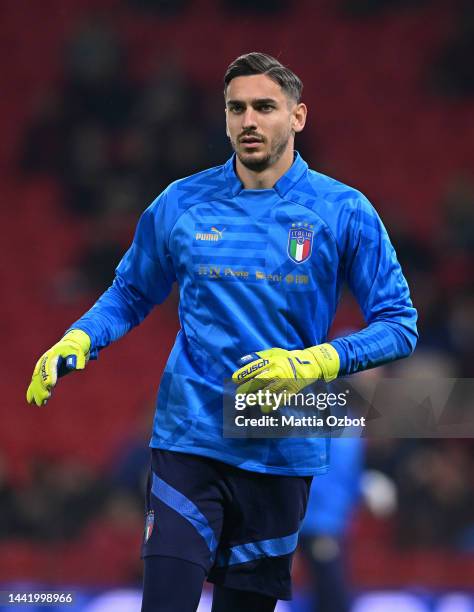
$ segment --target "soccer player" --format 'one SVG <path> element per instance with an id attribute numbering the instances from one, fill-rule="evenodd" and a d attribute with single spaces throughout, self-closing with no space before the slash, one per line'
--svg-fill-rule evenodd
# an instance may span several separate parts
<path id="1" fill-rule="evenodd" d="M 213 612 L 273 611 L 278 598 L 291 599 L 290 567 L 313 475 L 327 471 L 327 441 L 321 438 L 239 439 L 222 437 L 223 380 L 232 377 L 240 386 L 252 383 L 257 375 L 278 388 L 279 381 L 292 382 L 292 391 L 316 379 L 327 381 L 409 355 L 417 342 L 416 313 L 389 238 L 375 210 L 360 192 L 311 169 L 294 149 L 294 136 L 304 128 L 308 108 L 301 102 L 302 82 L 293 72 L 268 55 L 251 52 L 232 61 L 224 77 L 226 129 L 235 153 L 225 164 L 172 183 L 141 215 L 132 244 L 117 267 L 114 283 L 82 317 L 72 325 L 62 339 L 38 360 L 26 398 L 40 406 L 48 400 L 59 376 L 69 369 L 83 369 L 89 358 L 96 359 L 100 351 L 139 324 L 155 305 L 164 301 L 175 281 L 179 286 L 181 328 L 162 376 L 150 445 L 152 454 L 143 547 L 144 569 L 143 611 L 186 612 L 196 609 L 205 577 L 214 584 Z M 366 328 L 330 343 L 325 342 L 345 280 L 349 284 L 365 314 Z"/>
<path id="2" fill-rule="evenodd" d="M 305 517 L 300 532 L 299 547 L 309 563 L 315 602 L 314 610 L 321 612 L 350 612 L 350 597 L 344 564 L 344 541 L 352 515 L 360 499 L 361 493 L 360 489 L 363 465 L 364 446 L 361 437 L 332 438 L 329 472 L 314 479 L 312 484 Z"/>

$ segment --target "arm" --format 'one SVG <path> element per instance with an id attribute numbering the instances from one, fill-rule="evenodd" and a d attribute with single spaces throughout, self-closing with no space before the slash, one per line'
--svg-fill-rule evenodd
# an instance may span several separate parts
<path id="1" fill-rule="evenodd" d="M 27 393 L 27 402 L 44 405 L 50 397 L 58 378 L 69 371 L 84 368 L 89 358 L 97 358 L 99 351 L 124 335 L 143 320 L 155 305 L 161 303 L 169 293 L 175 278 L 171 257 L 168 251 L 164 209 L 166 198 L 166 191 L 143 213 L 138 224 L 132 244 L 117 267 L 116 276 L 112 285 L 97 301 L 92 308 L 73 324 L 61 340 L 40 357 L 36 365 Z"/>
<path id="2" fill-rule="evenodd" d="M 341 247 L 345 277 L 361 308 L 368 326 L 362 330 L 330 342 L 301 350 L 288 351 L 280 348 L 273 348 L 244 356 L 241 360 L 240 367 L 233 375 L 233 381 L 239 385 L 238 393 L 250 393 L 263 386 L 270 391 L 278 392 L 284 389 L 295 393 L 315 380 L 322 379 L 329 382 L 339 376 L 350 374 L 408 356 L 414 350 L 418 336 L 416 325 L 417 315 L 410 299 L 408 287 L 385 229 L 374 208 L 364 199 L 360 199 L 341 220 L 341 232 L 344 236 Z"/>
<path id="3" fill-rule="evenodd" d="M 418 337 L 416 324 L 417 315 L 410 298 L 408 286 L 387 233 L 378 215 L 368 201 L 361 199 L 352 211 L 347 221 L 347 232 L 344 247 L 343 262 L 346 280 L 360 306 L 367 324 L 366 328 L 347 336 L 339 338 L 330 343 L 340 356 L 340 375 L 350 374 L 405 357 L 413 353 Z"/>
<path id="4" fill-rule="evenodd" d="M 161 303 L 168 296 L 175 278 L 173 266 L 167 247 L 167 240 L 164 215 L 165 195 L 158 198 L 142 215 L 138 224 L 133 242 L 116 269 L 116 274 L 113 284 L 97 301 L 92 308 L 70 327 L 70 329 L 80 329 L 91 338 L 91 358 L 96 358 L 100 350 L 127 333 L 147 316 L 154 306 Z"/>

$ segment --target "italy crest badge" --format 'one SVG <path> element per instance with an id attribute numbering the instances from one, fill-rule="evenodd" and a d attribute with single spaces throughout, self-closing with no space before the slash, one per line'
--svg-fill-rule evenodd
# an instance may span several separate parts
<path id="1" fill-rule="evenodd" d="M 146 515 L 145 523 L 144 538 L 145 543 L 148 541 L 152 533 L 154 524 L 154 511 L 150 510 Z"/>
<path id="2" fill-rule="evenodd" d="M 312 251 L 313 237 L 314 235 L 313 226 L 305 223 L 294 223 L 289 231 L 288 246 L 288 254 L 291 260 L 292 260 L 296 263 L 302 263 L 310 257 Z"/>

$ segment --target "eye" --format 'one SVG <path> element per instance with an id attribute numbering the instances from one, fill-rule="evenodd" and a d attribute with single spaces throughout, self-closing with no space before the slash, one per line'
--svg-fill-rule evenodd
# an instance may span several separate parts
<path id="1" fill-rule="evenodd" d="M 259 112 L 260 111 L 266 113 L 271 112 L 274 108 L 275 107 L 271 104 L 263 104 L 258 107 Z"/>
<path id="2" fill-rule="evenodd" d="M 238 114 L 242 112 L 243 112 L 243 106 L 239 105 L 232 105 L 230 106 L 229 107 L 229 111 L 234 114 Z"/>

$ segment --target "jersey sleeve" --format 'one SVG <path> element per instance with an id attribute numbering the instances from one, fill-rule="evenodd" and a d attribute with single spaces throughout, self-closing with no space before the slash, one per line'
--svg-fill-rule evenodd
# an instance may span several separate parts
<path id="1" fill-rule="evenodd" d="M 165 191 L 142 214 L 138 223 L 132 244 L 118 265 L 113 284 L 81 318 L 72 325 L 69 329 L 81 329 L 91 337 L 91 358 L 97 358 L 99 350 L 123 336 L 146 317 L 155 305 L 160 304 L 168 295 L 175 279 L 173 264 L 168 245 L 169 232 L 167 228 L 166 208 L 167 196 Z"/>
<path id="2" fill-rule="evenodd" d="M 416 324 L 417 314 L 410 298 L 409 289 L 386 230 L 372 205 L 366 200 L 361 198 L 351 210 L 348 216 L 344 219 L 345 237 L 342 256 L 345 278 L 363 313 L 367 327 L 353 334 L 339 338 L 331 342 L 339 354 L 341 363 L 340 375 L 350 374 L 377 366 L 409 355 L 415 348 L 418 336 Z"/>

